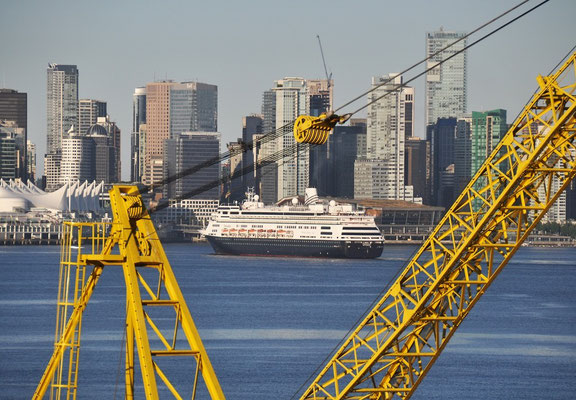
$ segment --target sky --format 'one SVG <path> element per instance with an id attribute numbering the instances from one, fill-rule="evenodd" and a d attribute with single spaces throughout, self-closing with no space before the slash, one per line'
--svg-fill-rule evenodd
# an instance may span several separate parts
<path id="1" fill-rule="evenodd" d="M 334 80 L 334 104 L 336 108 L 370 88 L 371 77 L 401 71 L 425 57 L 425 34 L 443 27 L 447 31 L 469 32 L 517 4 L 522 0 L 446 0 L 300 1 L 200 1 L 194 0 L 134 1 L 100 0 L 96 2 L 52 0 L 48 1 L 0 0 L 0 86 L 28 93 L 28 136 L 37 146 L 38 171 L 42 172 L 46 141 L 46 70 L 49 63 L 77 65 L 79 70 L 79 97 L 107 101 L 109 117 L 122 129 L 122 178 L 129 180 L 130 136 L 132 121 L 132 95 L 135 88 L 157 80 L 196 81 L 218 85 L 218 123 L 223 145 L 241 136 L 242 116 L 261 112 L 262 93 L 273 86 L 274 81 L 288 76 L 322 80 L 325 75 L 316 34 L 320 35 L 327 66 Z M 536 88 L 536 75 L 549 73 L 576 43 L 576 0 L 551 0 L 538 9 L 468 50 L 468 112 L 502 108 L 508 110 L 508 123 L 513 122 Z M 416 135 L 424 136 L 424 81 L 421 77 L 413 85 L 416 92 Z M 362 99 L 341 112 L 356 110 L 367 101 Z M 532 0 L 520 8 L 523 12 L 542 1 Z M 405 76 L 405 80 L 422 71 L 422 67 Z M 478 34 L 469 39 L 469 43 L 483 36 Z"/>

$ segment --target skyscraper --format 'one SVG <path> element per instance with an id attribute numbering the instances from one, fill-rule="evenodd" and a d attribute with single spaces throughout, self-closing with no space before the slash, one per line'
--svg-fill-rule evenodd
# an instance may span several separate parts
<path id="1" fill-rule="evenodd" d="M 165 141 L 164 163 L 165 169 L 165 177 L 174 175 L 180 173 L 186 169 L 202 163 L 219 156 L 220 134 L 215 132 L 183 132 L 174 137 Z M 181 198 L 186 195 L 187 198 L 215 199 L 219 199 L 220 195 L 220 187 L 217 185 L 202 192 L 189 197 L 188 194 L 218 180 L 220 176 L 220 166 L 217 162 L 212 165 L 205 167 L 193 174 L 181 178 L 166 185 L 164 191 L 164 196 L 170 198 Z"/>
<path id="2" fill-rule="evenodd" d="M 370 178 L 355 175 L 355 197 L 414 201 L 412 187 L 405 185 L 404 173 L 405 169 L 405 138 L 413 136 L 414 116 L 414 89 L 410 87 L 402 87 L 402 77 L 398 74 L 391 74 L 380 77 L 373 77 L 372 84 L 375 89 L 369 94 L 369 101 L 373 101 L 388 93 L 387 95 L 369 106 L 367 121 L 367 141 L 366 160 L 358 161 L 358 174 L 370 173 L 370 160 L 373 160 L 374 172 L 375 176 Z"/>
<path id="3" fill-rule="evenodd" d="M 10 120 L 16 124 L 11 126 L 14 128 L 20 128 L 19 135 L 23 135 L 16 142 L 18 154 L 19 154 L 19 162 L 23 165 L 27 165 L 27 152 L 26 147 L 28 131 L 27 130 L 27 93 L 21 93 L 15 90 L 9 89 L 0 89 L 0 118 L 6 125 Z M 28 177 L 27 168 L 18 168 L 18 178 L 25 179 Z"/>
<path id="4" fill-rule="evenodd" d="M 457 118 L 456 131 L 456 135 L 454 144 L 455 184 L 455 194 L 458 195 L 466 186 L 470 180 L 472 175 L 471 160 L 471 135 L 472 117 L 470 113 Z"/>
<path id="5" fill-rule="evenodd" d="M 135 89 L 133 96 L 133 121 L 131 135 L 131 182 L 141 182 L 143 172 L 140 167 L 143 165 L 143 154 L 141 151 L 141 125 L 146 123 L 146 87 L 140 87 Z"/>
<path id="6" fill-rule="evenodd" d="M 146 87 L 146 116 L 147 120 L 146 125 L 145 160 L 145 167 L 143 183 L 150 185 L 158 180 L 161 180 L 163 175 L 163 161 L 164 155 L 163 151 L 164 141 L 170 138 L 170 87 L 175 83 L 171 81 L 147 83 Z"/>
<path id="7" fill-rule="evenodd" d="M 414 196 L 423 198 L 425 203 L 428 204 L 427 199 L 428 195 L 427 190 L 427 185 L 429 178 L 429 169 L 428 169 L 430 154 L 430 149 L 429 142 L 418 137 L 407 137 L 405 147 L 405 184 L 413 187 Z"/>
<path id="8" fill-rule="evenodd" d="M 0 120 L 10 121 L 14 121 L 18 127 L 27 130 L 27 93 L 22 93 L 12 89 L 6 89 L 0 88 Z"/>
<path id="9" fill-rule="evenodd" d="M 431 204 L 445 206 L 453 201 L 449 194 L 439 195 L 444 192 L 454 194 L 454 188 L 441 187 L 440 180 L 441 176 L 445 174 L 446 169 L 451 165 L 455 163 L 455 149 L 456 127 L 457 119 L 454 117 L 440 117 L 434 123 L 427 126 L 427 139 L 430 144 L 431 155 L 430 162 L 430 167 L 431 177 L 430 182 Z M 443 198 L 444 204 L 440 204 L 439 197 Z"/>
<path id="10" fill-rule="evenodd" d="M 217 128 L 217 86 L 213 85 L 195 82 L 187 82 L 179 83 L 171 81 L 164 81 L 146 84 L 146 130 L 144 183 L 149 184 L 153 183 L 158 177 L 163 175 L 164 150 L 164 141 L 176 137 L 183 132 L 195 131 L 216 132 Z"/>
<path id="11" fill-rule="evenodd" d="M 20 127 L 13 121 L 6 121 L 0 120 L 0 178 L 9 179 L 21 178 L 26 176 L 26 164 L 24 163 L 26 150 L 25 137 L 25 129 Z"/>
<path id="12" fill-rule="evenodd" d="M 358 124 L 351 121 L 351 125 L 341 126 L 336 126 L 333 132 L 329 137 L 327 145 L 330 151 L 329 166 L 329 180 L 333 191 L 329 194 L 335 197 L 350 198 L 354 198 L 354 164 L 357 158 L 365 154 L 366 131 L 366 124 Z"/>
<path id="13" fill-rule="evenodd" d="M 72 126 L 78 127 L 78 86 L 79 72 L 76 65 L 71 65 L 49 64 L 47 71 L 47 153 L 55 153 L 59 151 L 63 135 L 67 133 Z"/>
<path id="14" fill-rule="evenodd" d="M 77 128 L 78 122 L 78 85 L 79 73 L 76 65 L 71 65 L 49 64 L 47 71 L 47 146 L 45 160 L 46 190 L 51 191 L 56 189 L 61 185 L 60 176 L 60 171 L 62 138 L 73 126 Z"/>
<path id="15" fill-rule="evenodd" d="M 276 130 L 276 93 L 272 90 L 268 90 L 263 93 L 262 112 L 262 117 L 263 135 L 258 135 L 254 136 L 257 141 L 254 151 L 256 161 L 260 164 L 260 168 L 256 171 L 256 181 L 258 185 L 258 191 L 263 202 L 267 204 L 273 203 L 278 200 L 278 185 L 277 180 L 278 170 L 278 166 L 276 162 L 263 162 L 264 159 L 276 153 L 278 144 L 277 140 L 264 139 L 264 135 L 273 134 Z"/>
<path id="16" fill-rule="evenodd" d="M 303 195 L 309 184 L 309 151 L 308 146 L 297 144 L 292 134 L 284 134 L 278 138 L 277 147 L 277 151 L 286 151 L 292 153 L 295 149 L 294 156 L 283 157 L 278 163 L 278 175 L 277 177 L 278 189 L 277 197 L 280 199 L 290 196 Z M 302 78 L 297 78 L 290 77 L 276 81 L 273 90 L 276 95 L 276 129 L 288 125 L 300 115 L 305 114 L 309 114 L 309 93 L 306 80 Z"/>
<path id="17" fill-rule="evenodd" d="M 315 187 L 320 195 L 330 195 L 333 191 L 333 186 L 330 177 L 330 172 L 329 160 L 331 157 L 330 144 L 329 143 L 319 146 L 311 146 L 309 154 L 309 187 Z M 318 116 L 333 109 L 332 102 L 333 80 L 307 80 L 307 86 L 309 91 L 310 101 L 310 116 Z"/>
<path id="18" fill-rule="evenodd" d="M 276 179 L 260 179 L 261 198 L 266 202 L 271 202 L 286 197 L 304 194 L 306 188 L 310 185 L 311 172 L 310 153 L 309 146 L 296 143 L 292 134 L 290 125 L 299 115 L 306 114 L 318 115 L 331 107 L 332 101 L 332 83 L 328 84 L 327 80 L 308 80 L 296 77 L 288 77 L 274 82 L 274 87 L 264 93 L 262 110 L 263 120 L 263 130 L 265 134 L 276 131 L 281 128 L 285 129 L 284 134 L 280 135 L 277 140 L 262 143 L 259 152 L 260 157 L 266 157 L 281 151 L 286 151 L 286 156 L 274 164 L 269 164 L 262 167 L 261 176 L 276 174 Z M 316 166 L 320 167 L 321 153 L 317 158 Z M 275 188 L 271 187 L 274 181 Z M 311 105 L 315 106 L 313 111 Z"/>
<path id="19" fill-rule="evenodd" d="M 254 147 L 254 136 L 263 133 L 263 116 L 254 114 L 252 115 L 243 117 L 242 124 L 243 124 L 242 131 L 242 142 L 246 144 L 251 143 Z M 241 178 L 243 189 L 256 186 L 256 169 L 252 168 L 251 172 L 244 174 Z M 242 151 L 241 169 L 251 166 L 255 167 L 254 160 L 254 151 L 252 150 Z"/>
<path id="20" fill-rule="evenodd" d="M 434 124 L 441 117 L 458 117 L 467 112 L 467 56 L 465 51 L 440 65 L 438 63 L 466 47 L 466 38 L 448 49 L 437 54 L 427 61 L 427 68 L 435 67 L 426 74 L 426 82 L 425 117 L 426 125 Z M 426 56 L 429 57 L 454 42 L 464 37 L 465 33 L 445 31 L 441 27 L 439 31 L 426 33 Z"/>
<path id="21" fill-rule="evenodd" d="M 97 117 L 97 125 L 104 127 L 107 137 L 107 146 L 111 148 L 112 164 L 112 169 L 110 173 L 106 182 L 121 182 L 121 131 L 115 122 L 111 120 L 109 116 Z"/>

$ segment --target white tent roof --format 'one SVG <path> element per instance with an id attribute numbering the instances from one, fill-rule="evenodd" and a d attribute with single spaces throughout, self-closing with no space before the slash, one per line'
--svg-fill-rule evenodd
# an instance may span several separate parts
<path id="1" fill-rule="evenodd" d="M 81 184 L 79 182 L 67 183 L 59 189 L 53 192 L 44 192 L 29 181 L 25 184 L 20 180 L 10 180 L 7 182 L 0 178 L 0 201 L 2 201 L 2 209 L 22 208 L 22 204 L 26 204 L 31 207 L 44 208 L 60 211 L 100 211 L 99 201 L 100 195 L 103 190 L 103 182 L 97 184 L 94 180 L 91 184 L 86 181 Z"/>

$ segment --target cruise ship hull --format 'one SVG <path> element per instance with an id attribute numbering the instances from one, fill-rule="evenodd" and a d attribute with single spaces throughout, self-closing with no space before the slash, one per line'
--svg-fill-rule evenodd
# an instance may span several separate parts
<path id="1" fill-rule="evenodd" d="M 206 238 L 217 254 L 240 255 L 281 256 L 304 257 L 345 258 L 361 258 L 365 259 L 378 257 L 382 254 L 383 248 L 383 241 L 363 241 L 295 239 L 277 239 L 255 238 L 229 237 L 221 237 L 206 235 Z"/>

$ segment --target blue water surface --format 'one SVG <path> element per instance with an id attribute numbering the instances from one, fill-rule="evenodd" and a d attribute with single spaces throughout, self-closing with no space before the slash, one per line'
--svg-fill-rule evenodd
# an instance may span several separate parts
<path id="1" fill-rule="evenodd" d="M 165 249 L 227 399 L 289 399 L 296 394 L 399 271 L 416 248 L 406 246 L 387 246 L 381 258 L 374 260 L 335 260 L 215 256 L 207 245 L 183 245 L 167 244 Z M 522 248 L 467 317 L 412 399 L 573 399 L 576 392 L 576 248 Z M 0 247 L 0 399 L 25 399 L 31 397 L 53 350 L 60 248 L 47 246 L 22 247 Z M 124 278 L 119 267 L 107 267 L 84 314 L 78 399 L 123 399 L 123 342 L 125 310 Z M 176 371 L 176 378 L 188 383 L 194 372 L 184 367 Z M 161 398 L 172 398 L 164 392 Z"/>

